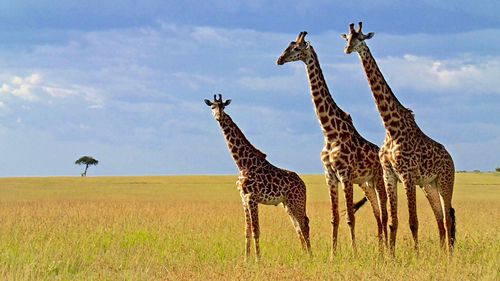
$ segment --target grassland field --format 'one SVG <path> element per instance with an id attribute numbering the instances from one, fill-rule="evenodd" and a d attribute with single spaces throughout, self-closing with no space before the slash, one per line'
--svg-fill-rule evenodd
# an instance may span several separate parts
<path id="1" fill-rule="evenodd" d="M 253 257 L 249 263 L 244 263 L 244 216 L 239 194 L 235 187 L 237 175 L 85 177 L 38 177 L 0 178 L 0 280 L 500 280 L 500 173 L 457 173 L 453 202 L 457 219 L 457 240 L 453 257 L 449 260 L 440 249 L 436 221 L 422 191 L 417 191 L 417 209 L 419 217 L 420 252 L 415 254 L 409 229 L 406 199 L 403 190 L 399 188 L 399 225 L 396 254 L 395 258 L 378 255 L 375 220 L 368 204 L 356 214 L 357 255 L 351 250 L 348 227 L 342 218 L 339 231 L 339 246 L 335 260 L 329 261 L 330 237 L 331 233 L 329 196 L 322 175 L 301 175 L 307 185 L 307 211 L 310 221 L 313 258 L 303 253 L 297 236 L 288 217 L 281 206 L 260 206 L 261 243 L 262 259 L 260 263 L 254 262 Z M 355 200 L 362 197 L 361 190 L 355 186 Z"/>

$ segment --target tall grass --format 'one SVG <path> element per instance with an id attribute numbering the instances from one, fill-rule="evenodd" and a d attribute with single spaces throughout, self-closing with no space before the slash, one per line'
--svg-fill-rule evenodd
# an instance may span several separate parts
<path id="1" fill-rule="evenodd" d="M 299 240 L 282 206 L 260 206 L 262 261 L 258 264 L 252 261 L 247 264 L 243 263 L 244 245 L 244 217 L 234 175 L 204 176 L 86 177 L 0 178 L 0 280 L 263 280 L 498 280 L 500 276 L 500 176 L 494 173 L 461 173 L 457 175 L 453 203 L 457 218 L 457 242 L 454 254 L 450 260 L 440 251 L 437 227 L 431 210 L 422 192 L 418 192 L 418 210 L 420 226 L 420 250 L 418 254 L 413 251 L 404 192 L 399 188 L 399 226 L 396 257 L 379 256 L 377 251 L 376 226 L 370 208 L 366 206 L 356 213 L 357 255 L 351 251 L 347 224 L 340 224 L 338 253 L 334 261 L 329 260 L 330 235 L 331 231 L 329 198 L 322 175 L 301 175 L 308 187 L 307 211 L 310 221 L 313 258 L 309 257 L 301 251 Z M 362 196 L 360 190 L 356 187 L 355 199 Z"/>

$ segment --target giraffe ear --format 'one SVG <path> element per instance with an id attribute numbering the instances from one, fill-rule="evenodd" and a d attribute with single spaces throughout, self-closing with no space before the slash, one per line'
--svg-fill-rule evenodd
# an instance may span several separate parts
<path id="1" fill-rule="evenodd" d="M 213 105 L 212 104 L 212 102 L 210 100 L 206 99 L 203 101 L 209 106 Z"/>
<path id="2" fill-rule="evenodd" d="M 224 103 L 224 106 L 226 106 L 230 104 L 231 103 L 231 99 L 227 99 Z"/>
<path id="3" fill-rule="evenodd" d="M 369 39 L 373 37 L 375 33 L 373 32 L 369 32 L 368 34 L 364 35 L 363 40 L 365 40 Z"/>
<path id="4" fill-rule="evenodd" d="M 339 35 L 343 38 L 343 39 L 348 40 L 347 35 L 346 33 L 343 33 Z"/>
<path id="5" fill-rule="evenodd" d="M 309 49 L 310 45 L 310 42 L 308 41 L 305 42 L 306 45 L 306 49 Z"/>

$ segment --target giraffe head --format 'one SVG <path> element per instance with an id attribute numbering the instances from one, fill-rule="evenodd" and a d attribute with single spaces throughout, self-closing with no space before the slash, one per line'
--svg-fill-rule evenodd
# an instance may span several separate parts
<path id="1" fill-rule="evenodd" d="M 310 46 L 309 42 L 303 40 L 307 33 L 308 32 L 304 31 L 300 32 L 295 41 L 292 41 L 288 46 L 282 53 L 275 63 L 278 65 L 282 65 L 288 62 L 301 60 L 304 62 L 307 56 L 307 52 L 310 50 Z"/>
<path id="2" fill-rule="evenodd" d="M 349 34 L 341 33 L 341 37 L 348 41 L 344 51 L 347 55 L 348 54 L 354 51 L 354 52 L 358 52 L 363 45 L 365 45 L 364 40 L 372 38 L 374 36 L 374 32 L 371 32 L 367 34 L 363 34 L 361 30 L 362 26 L 362 22 L 358 22 L 358 27 L 355 31 L 354 27 L 354 23 L 350 23 L 349 28 Z"/>
<path id="3" fill-rule="evenodd" d="M 207 105 L 211 107 L 212 111 L 212 115 L 214 116 L 217 121 L 220 121 L 224 115 L 224 108 L 231 103 L 231 99 L 227 99 L 226 101 L 222 101 L 222 95 L 218 93 L 219 97 L 218 100 L 215 94 L 214 95 L 214 99 L 215 100 L 211 101 L 207 99 L 204 100 Z"/>

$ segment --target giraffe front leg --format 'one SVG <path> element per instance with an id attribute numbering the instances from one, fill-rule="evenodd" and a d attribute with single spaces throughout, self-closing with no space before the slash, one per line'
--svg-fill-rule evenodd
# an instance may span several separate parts
<path id="1" fill-rule="evenodd" d="M 394 257 L 397 231 L 398 227 L 397 206 L 398 201 L 397 194 L 397 178 L 391 167 L 388 165 L 384 165 L 383 175 L 384 183 L 389 203 L 388 209 L 389 219 L 390 240 L 389 245 L 390 252 Z"/>
<path id="2" fill-rule="evenodd" d="M 329 188 L 329 193 L 331 201 L 331 207 L 332 217 L 331 221 L 332 225 L 332 239 L 330 259 L 333 260 L 336 253 L 339 221 L 338 198 L 338 181 L 334 174 L 332 169 L 328 167 L 327 169 L 325 166 L 325 175 L 327 184 Z"/>
<path id="3" fill-rule="evenodd" d="M 387 193 L 385 189 L 383 177 L 383 173 L 381 172 L 380 171 L 379 177 L 378 175 L 374 181 L 375 190 L 377 191 L 378 204 L 379 202 L 381 220 L 383 235 L 383 241 L 386 247 L 388 244 L 388 240 L 387 225 L 388 219 L 387 202 L 388 198 Z"/>
<path id="4" fill-rule="evenodd" d="M 332 236 L 331 253 L 330 258 L 333 259 L 336 253 L 337 243 L 338 232 L 339 222 L 338 201 L 338 187 L 336 183 L 335 185 L 331 186 L 330 187 L 330 193 L 331 205 L 332 217 L 331 221 L 332 225 Z"/>
<path id="5" fill-rule="evenodd" d="M 249 207 L 251 219 L 252 237 L 253 235 L 255 250 L 256 258 L 256 262 L 260 262 L 260 250 L 259 243 L 260 231 L 259 227 L 258 208 L 258 204 L 256 200 L 250 198 L 249 203 Z"/>
<path id="6" fill-rule="evenodd" d="M 345 195 L 346 213 L 346 221 L 349 227 L 351 236 L 351 245 L 353 249 L 353 250 L 356 254 L 355 232 L 355 218 L 354 214 L 353 195 L 353 186 L 352 181 L 348 180 L 343 180 L 342 183 L 342 187 Z"/>
<path id="7" fill-rule="evenodd" d="M 245 176 L 240 176 L 236 182 L 237 189 L 240 191 L 240 195 L 242 202 L 243 207 L 245 216 L 245 257 L 244 259 L 245 263 L 248 262 L 248 259 L 250 255 L 251 233 L 252 229 L 251 222 L 251 215 L 250 211 L 249 202 L 251 194 L 246 193 L 247 189 L 243 187 L 246 180 Z"/>
<path id="8" fill-rule="evenodd" d="M 248 206 L 244 204 L 243 209 L 244 207 L 245 217 L 245 257 L 244 261 L 247 262 L 250 255 L 251 235 L 252 231 L 251 220 L 250 210 Z"/>

